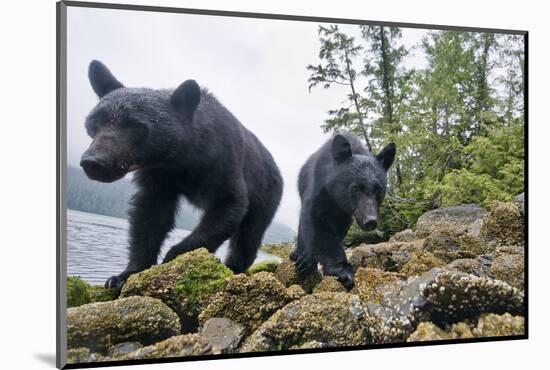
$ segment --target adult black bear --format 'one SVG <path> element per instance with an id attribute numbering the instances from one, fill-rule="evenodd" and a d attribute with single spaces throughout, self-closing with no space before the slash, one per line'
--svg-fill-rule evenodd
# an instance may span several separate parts
<path id="1" fill-rule="evenodd" d="M 100 61 L 92 61 L 89 67 L 89 78 L 93 89 L 101 100 L 86 118 L 85 126 L 93 141 L 82 156 L 80 164 L 89 178 L 104 182 L 116 181 L 135 169 L 133 180 L 138 189 L 132 200 L 130 213 L 129 264 L 123 272 L 108 279 L 104 285 L 108 287 L 121 287 L 130 275 L 156 264 L 161 245 L 167 234 L 174 226 L 174 220 L 180 196 L 184 196 L 190 203 L 204 211 L 201 221 L 188 237 L 168 250 L 164 263 L 185 252 L 204 246 L 213 253 L 225 240 L 231 238 L 226 265 L 237 273 L 245 271 L 253 262 L 265 231 L 272 220 L 282 195 L 282 180 L 279 170 L 270 153 L 255 136 L 249 131 L 208 91 L 200 88 L 194 80 L 186 80 L 174 91 L 124 87 Z"/>
<path id="2" fill-rule="evenodd" d="M 349 133 L 342 133 L 333 137 L 308 159 L 300 171 L 298 184 L 302 205 L 298 236 L 297 248 L 290 257 L 296 262 L 298 272 L 304 277 L 317 268 L 317 262 L 322 265 L 324 274 L 336 276 L 343 285 L 349 289 L 354 286 L 354 273 L 352 267 L 348 262 L 341 244 L 351 224 L 353 216 L 360 227 L 366 231 L 376 228 L 379 209 L 385 195 L 387 171 L 393 162 L 396 152 L 395 144 L 389 144 L 376 156 L 372 155 L 357 137 Z"/>

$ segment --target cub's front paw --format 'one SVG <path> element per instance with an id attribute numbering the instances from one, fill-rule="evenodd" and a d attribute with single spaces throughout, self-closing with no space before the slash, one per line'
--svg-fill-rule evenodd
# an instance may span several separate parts
<path id="1" fill-rule="evenodd" d="M 123 280 L 117 275 L 116 275 L 107 279 L 104 285 L 105 285 L 105 288 L 111 289 L 113 288 L 119 290 L 121 289 L 125 282 L 125 280 Z"/>
<path id="2" fill-rule="evenodd" d="M 347 290 L 351 290 L 354 286 L 354 272 L 352 266 L 348 263 L 340 265 L 332 266 L 324 270 L 325 275 L 329 275 L 336 276 L 338 280 Z"/>
<path id="3" fill-rule="evenodd" d="M 113 288 L 119 290 L 120 290 L 125 283 L 128 278 L 133 272 L 124 271 L 118 275 L 113 276 L 106 280 L 105 284 L 105 288 Z"/>
<path id="4" fill-rule="evenodd" d="M 302 254 L 300 255 L 295 255 L 295 267 L 298 274 L 301 279 L 305 279 L 314 272 L 317 268 L 317 262 L 312 258 Z"/>

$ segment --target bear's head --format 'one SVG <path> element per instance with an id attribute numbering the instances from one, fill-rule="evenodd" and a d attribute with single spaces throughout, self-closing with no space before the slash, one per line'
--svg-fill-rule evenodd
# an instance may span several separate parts
<path id="1" fill-rule="evenodd" d="M 334 166 L 325 186 L 331 197 L 343 211 L 353 215 L 358 226 L 364 230 L 374 230 L 377 226 L 380 206 L 386 193 L 387 177 L 387 172 L 394 160 L 396 152 L 396 145 L 392 142 L 382 149 L 378 155 L 352 154 L 352 146 L 345 136 L 338 134 L 333 138 L 331 150 Z"/>
<path id="2" fill-rule="evenodd" d="M 89 178 L 103 182 L 112 182 L 124 177 L 127 173 L 140 168 L 152 168 L 166 164 L 171 154 L 170 148 L 177 148 L 181 137 L 175 133 L 181 128 L 192 123 L 194 115 L 200 101 L 201 89 L 194 80 L 187 80 L 172 92 L 164 90 L 156 90 L 141 88 L 128 88 L 118 81 L 104 64 L 95 60 L 90 63 L 88 75 L 92 88 L 100 100 L 87 117 L 85 123 L 86 131 L 92 139 L 90 146 L 82 155 L 80 164 Z"/>

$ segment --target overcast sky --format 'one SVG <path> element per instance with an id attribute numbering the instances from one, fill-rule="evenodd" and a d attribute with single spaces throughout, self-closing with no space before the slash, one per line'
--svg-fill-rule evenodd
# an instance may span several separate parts
<path id="1" fill-rule="evenodd" d="M 187 79 L 194 79 L 201 85 L 208 88 L 246 127 L 256 135 L 271 152 L 281 171 L 285 183 L 283 197 L 275 219 L 297 230 L 300 202 L 296 185 L 299 171 L 308 156 L 320 147 L 331 135 L 322 132 L 320 126 L 327 117 L 327 111 L 338 107 L 345 98 L 348 91 L 337 88 L 308 90 L 306 65 L 319 63 L 318 23 L 195 15 L 80 8 L 68 7 L 68 164 L 77 167 L 80 157 L 91 141 L 84 130 L 84 118 L 98 101 L 87 80 L 87 68 L 92 59 L 102 60 L 126 87 L 174 88 Z M 427 31 L 412 29 L 403 29 L 403 43 L 409 46 L 416 45 Z M 410 67 L 425 67 L 422 55 L 408 57 L 405 63 Z M 358 34 L 358 26 L 342 25 L 342 29 L 352 34 Z"/>

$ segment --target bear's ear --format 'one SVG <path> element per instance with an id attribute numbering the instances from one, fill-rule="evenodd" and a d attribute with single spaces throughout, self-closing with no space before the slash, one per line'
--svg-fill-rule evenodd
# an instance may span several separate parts
<path id="1" fill-rule="evenodd" d="M 342 161 L 352 156 L 351 146 L 348 140 L 341 134 L 337 134 L 333 139 L 332 146 L 332 155 L 334 159 L 338 162 Z"/>
<path id="2" fill-rule="evenodd" d="M 395 158 L 396 152 L 396 147 L 395 143 L 391 143 L 382 149 L 382 150 L 376 157 L 377 159 L 381 164 L 383 168 L 387 171 L 393 163 Z"/>
<path id="3" fill-rule="evenodd" d="M 198 105 L 200 101 L 200 88 L 195 80 L 186 80 L 173 92 L 171 98 L 171 102 L 174 108 L 180 113 L 186 116 L 190 119 L 192 119 Z"/>
<path id="4" fill-rule="evenodd" d="M 89 68 L 88 75 L 92 88 L 99 98 L 101 98 L 108 93 L 116 89 L 124 87 L 112 74 L 106 66 L 102 62 L 94 60 L 90 63 Z"/>

